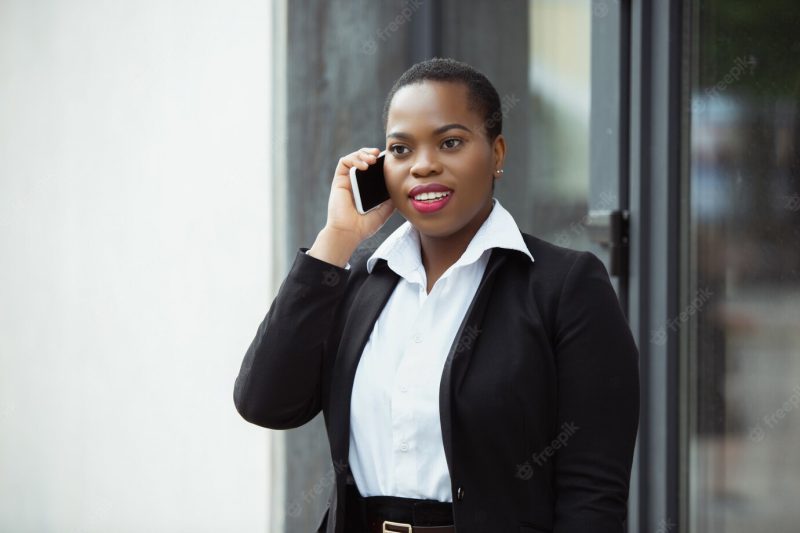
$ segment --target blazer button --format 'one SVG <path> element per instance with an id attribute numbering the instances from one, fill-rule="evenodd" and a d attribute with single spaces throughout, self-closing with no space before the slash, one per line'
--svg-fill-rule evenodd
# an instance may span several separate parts
<path id="1" fill-rule="evenodd" d="M 458 487 L 457 492 L 457 499 L 460 500 L 458 501 L 463 500 L 464 495 L 464 491 L 462 487 Z"/>

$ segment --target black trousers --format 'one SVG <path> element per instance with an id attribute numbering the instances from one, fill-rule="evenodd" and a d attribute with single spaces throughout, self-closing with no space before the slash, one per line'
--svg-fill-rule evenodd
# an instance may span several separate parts
<path id="1" fill-rule="evenodd" d="M 416 526 L 431 526 L 452 525 L 454 521 L 452 503 L 433 500 L 418 499 L 389 496 L 376 496 L 362 497 L 355 485 L 348 484 L 346 494 L 345 533 L 369 533 L 378 529 L 383 520 L 406 523 Z"/>

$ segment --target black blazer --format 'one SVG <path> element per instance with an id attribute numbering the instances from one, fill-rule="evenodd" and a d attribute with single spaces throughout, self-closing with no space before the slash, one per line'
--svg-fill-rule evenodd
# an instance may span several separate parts
<path id="1" fill-rule="evenodd" d="M 621 533 L 625 529 L 630 473 L 639 416 L 638 350 L 603 263 L 594 254 L 560 247 L 528 234 L 521 233 L 535 261 L 516 250 L 493 247 L 488 265 L 447 357 L 440 383 L 440 409 L 443 443 L 452 484 L 454 520 L 458 533 L 544 532 L 573 533 Z M 271 429 L 288 429 L 302 426 L 323 411 L 337 483 L 319 527 L 319 532 L 344 533 L 345 484 L 353 480 L 349 467 L 350 399 L 357 364 L 375 322 L 399 279 L 382 258 L 368 274 L 365 262 L 373 250 L 355 251 L 350 271 L 305 254 L 306 248 L 301 248 L 246 353 L 233 389 L 236 409 L 248 422 Z"/>

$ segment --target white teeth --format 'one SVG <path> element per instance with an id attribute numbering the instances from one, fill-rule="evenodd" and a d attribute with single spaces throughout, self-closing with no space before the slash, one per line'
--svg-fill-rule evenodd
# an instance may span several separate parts
<path id="1" fill-rule="evenodd" d="M 420 201 L 436 199 L 447 196 L 451 193 L 449 192 L 432 192 L 422 193 L 418 195 L 414 196 L 414 199 Z"/>

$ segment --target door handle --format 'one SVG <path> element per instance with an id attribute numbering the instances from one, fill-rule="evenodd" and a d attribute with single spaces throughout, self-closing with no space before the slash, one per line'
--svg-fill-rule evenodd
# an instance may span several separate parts
<path id="1" fill-rule="evenodd" d="M 628 273 L 629 223 L 630 214 L 628 210 L 589 210 L 586 226 L 591 240 L 608 249 L 610 261 L 610 274 L 615 276 L 626 277 Z"/>

